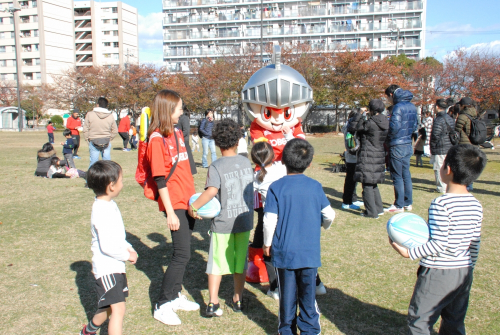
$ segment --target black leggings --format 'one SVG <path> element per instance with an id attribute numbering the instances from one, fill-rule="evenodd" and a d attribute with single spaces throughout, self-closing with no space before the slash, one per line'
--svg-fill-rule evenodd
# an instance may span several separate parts
<path id="1" fill-rule="evenodd" d="M 128 144 L 129 138 L 129 133 L 127 132 L 119 132 L 120 137 L 123 139 L 123 148 L 125 148 L 126 149 Z"/>
<path id="2" fill-rule="evenodd" d="M 173 251 L 172 259 L 164 275 L 162 283 L 161 292 L 157 306 L 158 307 L 177 298 L 180 291 L 181 293 L 183 279 L 186 267 L 191 255 L 190 245 L 191 237 L 194 227 L 195 219 L 190 216 L 189 215 L 187 210 L 175 210 L 175 213 L 179 219 L 180 223 L 179 231 L 171 231 Z"/>

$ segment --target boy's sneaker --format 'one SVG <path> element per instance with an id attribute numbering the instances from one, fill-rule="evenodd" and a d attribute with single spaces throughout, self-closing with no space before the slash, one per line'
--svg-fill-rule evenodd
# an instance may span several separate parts
<path id="1" fill-rule="evenodd" d="M 84 325 L 82 331 L 81 329 L 80 335 L 94 335 L 97 333 L 95 332 L 88 332 L 86 328 L 86 325 Z"/>
<path id="2" fill-rule="evenodd" d="M 274 299 L 275 300 L 279 300 L 279 293 L 277 287 L 274 291 L 270 290 L 268 290 L 267 295 Z"/>
<path id="3" fill-rule="evenodd" d="M 384 208 L 384 212 L 395 213 L 402 213 L 404 212 L 404 208 L 398 208 L 394 205 L 392 205 L 388 208 Z"/>
<path id="4" fill-rule="evenodd" d="M 350 205 L 342 203 L 342 209 L 348 209 L 359 210 L 360 208 L 360 207 L 353 204 Z"/>
<path id="5" fill-rule="evenodd" d="M 209 303 L 206 310 L 206 314 L 208 317 L 212 317 L 217 316 L 217 317 L 222 316 L 223 312 L 224 311 L 220 308 L 220 304 Z"/>
<path id="6" fill-rule="evenodd" d="M 173 307 L 172 307 L 174 312 L 178 310 L 189 311 L 195 311 L 200 309 L 200 305 L 199 304 L 195 302 L 189 301 L 185 295 L 183 295 L 179 292 L 178 294 L 178 298 L 172 301 Z"/>
<path id="7" fill-rule="evenodd" d="M 76 155 L 72 157 L 74 158 L 72 159 L 80 159 L 82 158 Z"/>
<path id="8" fill-rule="evenodd" d="M 238 312 L 236 313 L 242 312 L 242 308 L 241 301 L 239 300 L 236 302 L 234 302 L 231 298 L 231 307 L 234 312 Z"/>
<path id="9" fill-rule="evenodd" d="M 354 205 L 359 207 L 364 206 L 364 202 L 362 201 L 356 201 L 352 203 Z"/>
<path id="10" fill-rule="evenodd" d="M 378 214 L 377 217 L 369 217 L 366 211 L 365 212 L 361 212 L 360 215 L 364 217 L 370 218 L 377 219 L 379 218 Z"/>
<path id="11" fill-rule="evenodd" d="M 325 295 L 327 293 L 326 290 L 326 289 L 323 283 L 321 281 L 320 284 L 316 286 L 316 295 Z"/>
<path id="12" fill-rule="evenodd" d="M 404 210 L 407 211 L 412 211 L 412 205 L 407 205 L 409 206 L 404 206 Z"/>
<path id="13" fill-rule="evenodd" d="M 154 313 L 154 318 L 159 321 L 167 325 L 180 325 L 181 321 L 176 313 L 174 312 L 173 308 L 173 304 L 172 302 L 168 302 L 158 307 L 160 308 L 156 307 Z"/>

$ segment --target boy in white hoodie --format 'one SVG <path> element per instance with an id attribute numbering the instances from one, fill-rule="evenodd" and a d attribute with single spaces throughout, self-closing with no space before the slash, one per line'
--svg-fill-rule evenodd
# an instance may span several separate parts
<path id="1" fill-rule="evenodd" d="M 89 168 L 87 175 L 88 187 L 93 190 L 96 196 L 92 209 L 91 220 L 92 243 L 91 248 L 93 255 L 92 262 L 98 296 L 98 309 L 91 321 L 81 329 L 80 335 L 93 335 L 110 316 L 108 330 L 110 334 L 122 334 L 123 320 L 125 312 L 125 300 L 128 295 L 128 288 L 125 270 L 125 261 L 129 260 L 132 264 L 136 263 L 138 255 L 125 238 L 126 234 L 120 211 L 113 199 L 118 196 L 123 186 L 122 170 L 119 164 L 112 161 L 98 161 Z"/>

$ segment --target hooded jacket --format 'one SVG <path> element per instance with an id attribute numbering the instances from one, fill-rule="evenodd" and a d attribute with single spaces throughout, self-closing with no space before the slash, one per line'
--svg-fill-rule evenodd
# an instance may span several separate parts
<path id="1" fill-rule="evenodd" d="M 398 145 L 409 144 L 413 143 L 411 137 L 412 133 L 416 131 L 418 123 L 417 111 L 415 105 L 410 102 L 414 96 L 410 91 L 399 88 L 394 92 L 393 99 L 394 104 L 389 125 L 388 142 L 390 147 Z"/>
<path id="2" fill-rule="evenodd" d="M 449 133 L 448 124 L 451 130 L 455 130 L 455 121 L 444 111 L 442 111 L 437 113 L 432 126 L 432 131 L 430 137 L 430 151 L 432 155 L 446 155 L 449 149 L 453 146 L 450 140 Z"/>
<path id="3" fill-rule="evenodd" d="M 354 181 L 371 184 L 375 184 L 382 183 L 385 178 L 385 154 L 384 145 L 389 129 L 389 122 L 386 116 L 382 114 L 375 115 L 367 119 L 366 121 L 361 119 L 361 114 L 358 113 L 349 124 L 349 132 L 357 131 L 361 144 L 358 153 L 358 159 L 354 175 Z"/>
<path id="4" fill-rule="evenodd" d="M 51 165 L 51 159 L 56 156 L 56 150 L 52 150 L 48 152 L 38 152 L 37 157 L 37 163 L 36 174 L 39 175 L 47 175 L 47 171 L 48 172 Z"/>
<path id="5" fill-rule="evenodd" d="M 110 138 L 110 141 L 112 141 L 118 132 L 116 123 L 112 114 L 108 109 L 96 107 L 94 109 L 86 114 L 83 130 L 85 139 L 87 141 L 93 140 L 99 138 Z"/>
<path id="6" fill-rule="evenodd" d="M 477 117 L 477 110 L 473 107 L 467 107 L 462 111 L 457 118 L 455 126 L 455 130 L 460 133 L 460 140 L 459 144 L 471 144 L 469 137 L 471 130 L 471 121 L 467 115 L 468 115 L 473 119 Z"/>

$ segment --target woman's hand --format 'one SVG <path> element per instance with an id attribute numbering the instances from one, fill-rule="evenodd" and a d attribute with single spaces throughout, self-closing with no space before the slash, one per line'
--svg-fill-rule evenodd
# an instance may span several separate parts
<path id="1" fill-rule="evenodd" d="M 172 213 L 167 213 L 167 224 L 169 228 L 171 231 L 175 231 L 179 230 L 180 226 L 180 222 L 175 212 L 170 212 Z"/>

